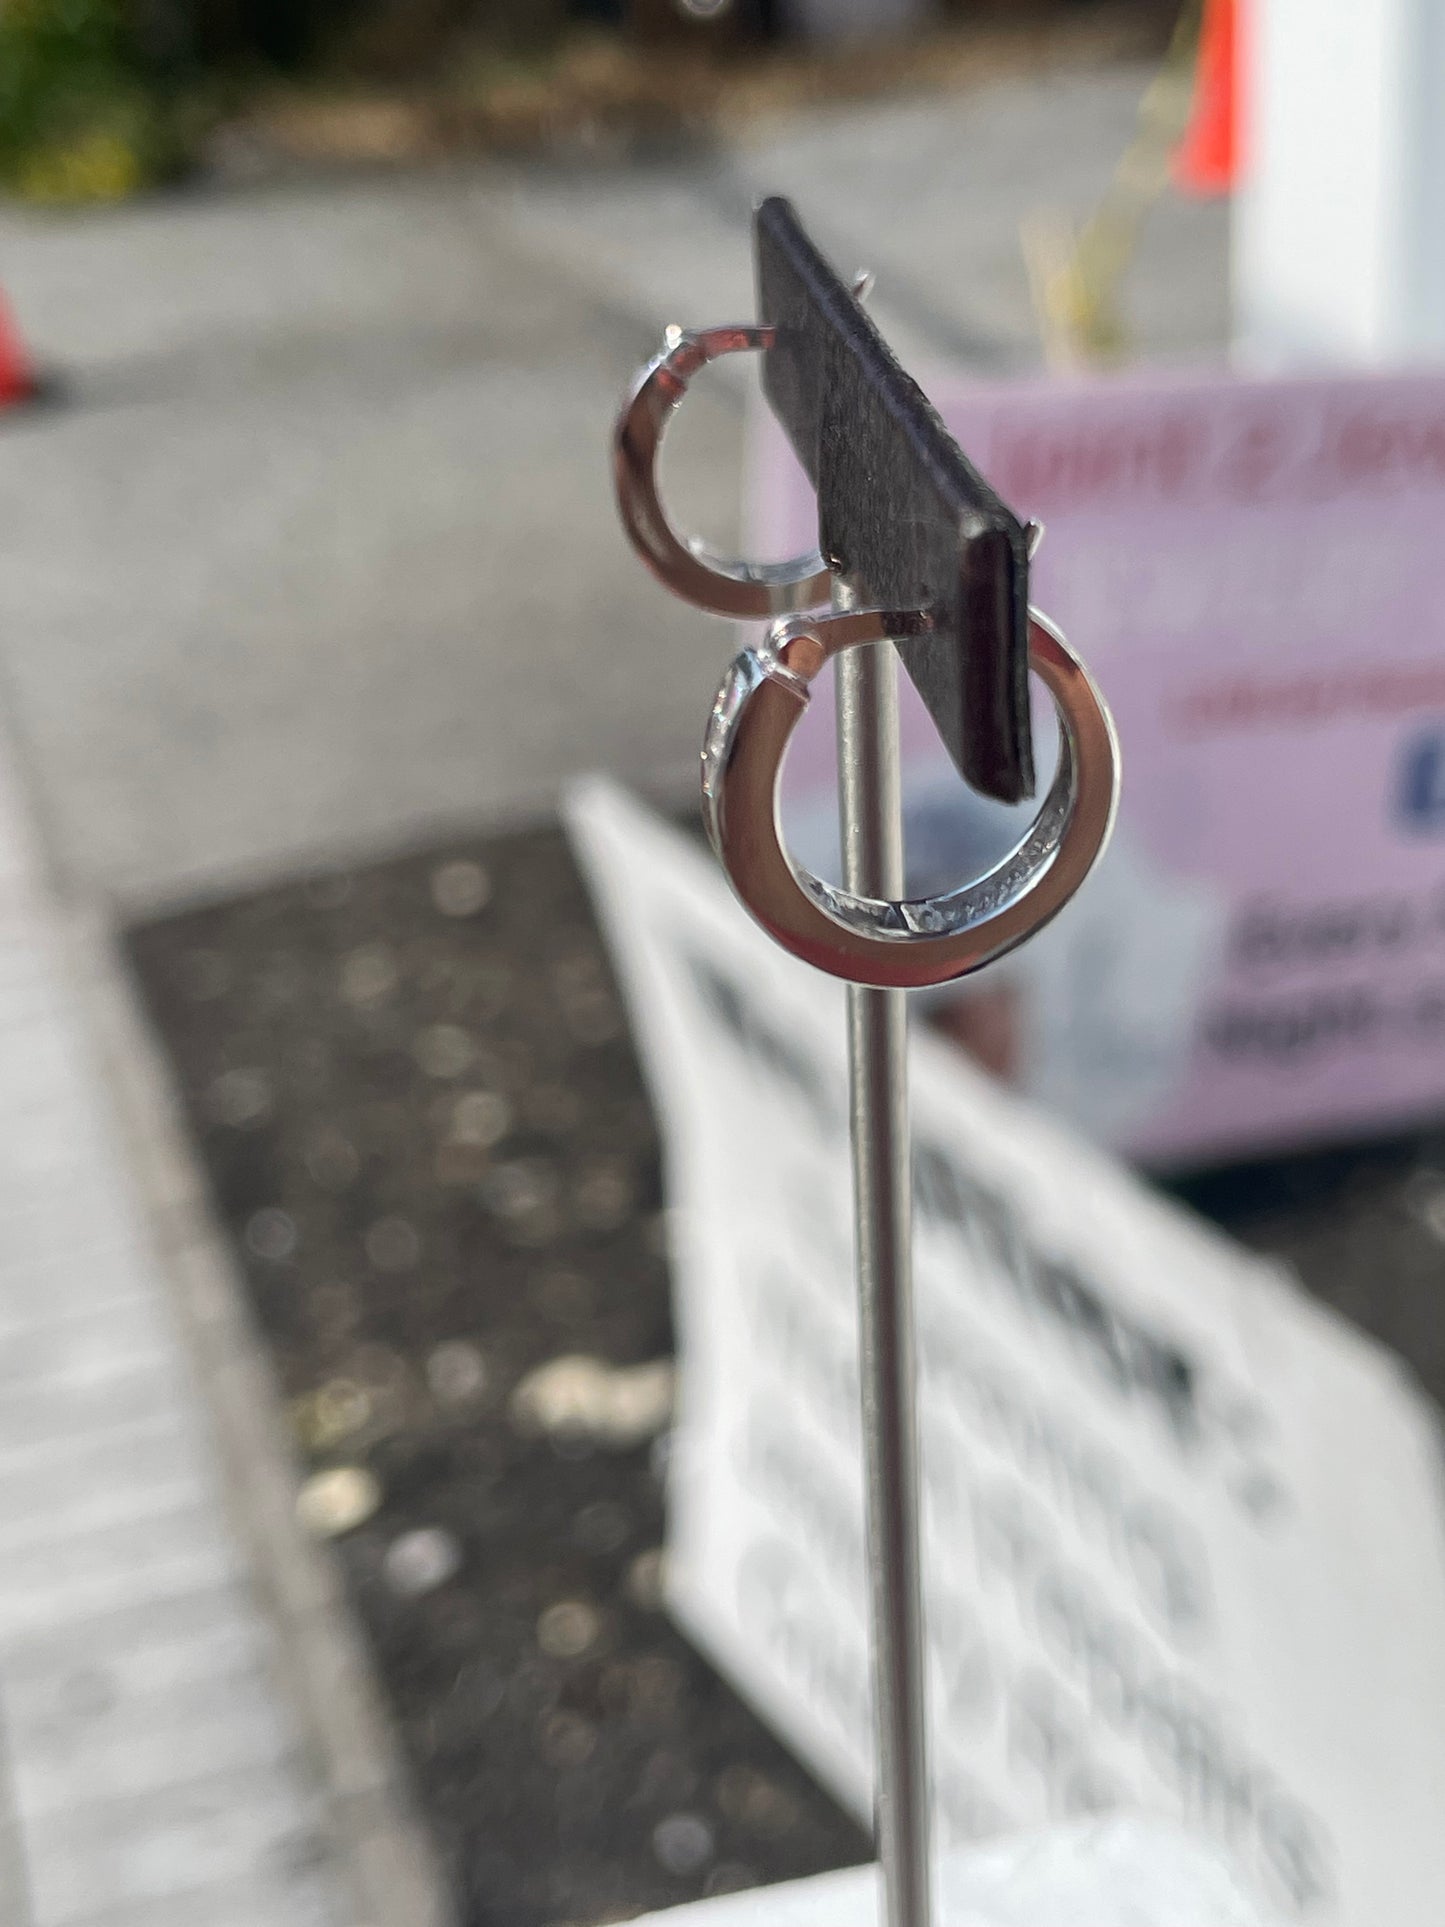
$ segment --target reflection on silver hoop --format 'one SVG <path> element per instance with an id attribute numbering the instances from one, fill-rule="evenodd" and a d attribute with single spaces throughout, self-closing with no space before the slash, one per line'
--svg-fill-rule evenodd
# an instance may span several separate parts
<path id="1" fill-rule="evenodd" d="M 720 615 L 746 619 L 765 619 L 819 606 L 828 601 L 832 576 L 819 552 L 777 564 L 755 564 L 719 557 L 698 540 L 685 541 L 674 532 L 662 507 L 658 490 L 657 463 L 662 437 L 692 378 L 708 363 L 728 353 L 770 347 L 774 331 L 768 326 L 742 324 L 695 331 L 669 330 L 665 350 L 643 370 L 618 419 L 614 434 L 614 476 L 619 512 L 628 536 L 646 564 L 666 586 L 692 604 Z"/>
<path id="2" fill-rule="evenodd" d="M 859 611 L 794 617 L 774 624 L 762 646 L 739 655 L 725 677 L 710 716 L 702 754 L 703 813 L 712 845 L 744 906 L 782 946 L 821 970 L 856 983 L 903 988 L 940 984 L 966 975 L 1011 950 L 1056 914 L 1082 883 L 1106 844 L 1118 802 L 1119 749 L 1108 709 L 1086 671 L 1045 617 L 1030 611 L 1029 664 L 1051 693 L 1060 718 L 1060 760 L 1051 787 L 1022 843 L 988 874 L 950 893 L 910 902 L 863 898 L 826 883 L 795 866 L 782 845 L 777 788 L 789 740 L 810 699 L 810 685 L 830 658 L 842 650 L 926 633 L 929 619 L 920 612 Z"/>

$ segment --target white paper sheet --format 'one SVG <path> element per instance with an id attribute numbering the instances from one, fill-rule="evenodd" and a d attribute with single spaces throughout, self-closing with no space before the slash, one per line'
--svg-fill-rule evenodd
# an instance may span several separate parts
<path id="1" fill-rule="evenodd" d="M 1244 1892 L 1220 1851 L 1169 1823 L 1132 1817 L 1078 1824 L 951 1855 L 942 1862 L 936 1887 L 937 1927 L 1274 1927 Z M 868 1866 L 703 1901 L 647 1917 L 635 1927 L 879 1927 L 880 1899 L 877 1869 Z"/>
<path id="2" fill-rule="evenodd" d="M 917 1183 L 916 1246 L 935 1788 L 942 1845 L 1119 1807 L 1175 1818 L 1213 1837 L 1266 1905 L 1314 1927 L 1439 1927 L 1445 1877 L 1445 1567 L 1432 1413 L 1387 1354 L 1305 1299 L 1298 1289 L 920 1035 L 912 1057 Z M 870 1807 L 870 1741 L 841 988 L 780 953 L 746 920 L 706 855 L 616 790 L 598 783 L 575 796 L 571 824 L 600 903 L 665 1134 L 682 1369 L 669 1530 L 669 1596 L 682 1624 L 820 1777 L 861 1815 Z"/>

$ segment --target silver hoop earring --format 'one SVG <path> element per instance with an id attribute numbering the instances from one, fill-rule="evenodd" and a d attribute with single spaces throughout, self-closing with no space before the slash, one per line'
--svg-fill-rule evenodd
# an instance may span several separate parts
<path id="1" fill-rule="evenodd" d="M 910 989 L 952 981 L 982 967 L 1015 947 L 1055 915 L 1083 882 L 1107 843 L 1118 801 L 1119 747 L 1107 706 L 1080 662 L 1046 619 L 1030 611 L 1029 663 L 1054 698 L 1061 726 L 1058 768 L 1034 822 L 1020 844 L 988 874 L 954 891 L 926 899 L 895 901 L 860 897 L 820 880 L 793 863 L 782 842 L 777 789 L 789 741 L 810 699 L 810 686 L 830 658 L 842 650 L 926 633 L 930 621 L 922 612 L 861 611 L 796 617 L 773 624 L 761 648 L 745 650 L 729 668 L 711 713 L 702 752 L 703 812 L 712 845 L 744 907 L 782 946 L 815 967 L 853 983 Z"/>
<path id="2" fill-rule="evenodd" d="M 614 478 L 621 521 L 638 554 L 665 586 L 694 605 L 722 616 L 761 620 L 815 607 L 828 601 L 832 576 L 818 551 L 787 562 L 759 565 L 716 555 L 698 540 L 685 541 L 674 531 L 661 504 L 656 465 L 664 433 L 694 376 L 711 361 L 729 353 L 770 347 L 775 332 L 769 326 L 739 325 L 696 331 L 669 330 L 666 348 L 641 373 L 614 430 Z"/>

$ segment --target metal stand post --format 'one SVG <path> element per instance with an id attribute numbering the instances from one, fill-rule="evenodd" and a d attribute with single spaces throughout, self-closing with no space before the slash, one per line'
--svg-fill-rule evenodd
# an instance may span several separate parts
<path id="1" fill-rule="evenodd" d="M 931 1905 L 924 1648 L 920 1580 L 920 1518 L 911 1269 L 911 1156 L 906 1075 L 906 992 L 849 985 L 847 995 L 850 1066 L 850 1107 L 871 1602 L 872 1681 L 877 1742 L 876 1831 L 885 1900 L 884 1927 L 930 1927 Z M 887 643 L 846 652 L 837 662 L 837 726 L 843 883 L 856 894 L 897 899 L 904 893 L 896 654 Z M 834 609 L 856 607 L 854 592 L 835 584 Z"/>
<path id="2" fill-rule="evenodd" d="M 904 661 L 961 775 L 984 795 L 1015 802 L 1034 790 L 1027 673 L 1032 660 L 1088 744 L 1089 787 L 1045 799 L 1049 832 L 1030 841 L 1037 861 L 1015 880 L 1016 895 L 978 921 L 944 916 L 945 937 L 914 930 L 908 946 L 877 941 L 858 904 L 825 910 L 790 866 L 778 840 L 774 766 L 790 728 L 777 704 L 807 699 L 795 673 L 748 650 L 727 674 L 713 710 L 703 759 L 705 815 L 713 845 L 743 900 L 786 949 L 848 980 L 850 1096 L 877 1763 L 877 1835 L 888 1927 L 932 1927 L 918 1459 L 911 1277 L 911 1160 L 907 1104 L 905 991 L 854 986 L 876 971 L 886 984 L 937 983 L 978 968 L 1019 938 L 1019 907 L 1033 893 L 1040 922 L 1078 885 L 1109 830 L 1117 769 L 1108 720 L 1076 662 L 1045 624 L 1030 622 L 1027 595 L 1029 541 L 1024 525 L 971 465 L 860 306 L 866 276 L 846 288 L 783 199 L 769 197 L 754 214 L 759 324 L 669 334 L 666 352 L 644 372 L 618 423 L 613 456 L 623 520 L 642 558 L 676 594 L 717 614 L 764 621 L 815 608 L 831 570 L 819 552 L 766 566 L 717 558 L 674 533 L 657 496 L 656 461 L 662 431 L 694 374 L 722 353 L 762 349 L 764 392 L 818 494 L 820 551 L 847 559 L 848 586 L 832 581 L 836 614 L 863 607 L 896 624 Z M 843 883 L 853 897 L 898 901 L 904 888 L 895 652 L 891 642 L 864 643 L 858 623 L 836 659 Z M 751 697 L 767 686 L 766 735 L 747 757 L 738 748 Z M 1076 829 L 1074 867 L 1054 859 Z M 849 940 L 835 955 L 833 926 Z"/>

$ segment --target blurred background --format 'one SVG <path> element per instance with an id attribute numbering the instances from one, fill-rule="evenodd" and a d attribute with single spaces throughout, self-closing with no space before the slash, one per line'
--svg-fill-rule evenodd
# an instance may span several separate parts
<path id="1" fill-rule="evenodd" d="M 184 184 L 112 205 L 7 211 L 3 287 L 42 375 L 53 372 L 64 405 L 12 423 L 7 507 L 26 634 L 12 668 L 68 869 L 134 909 L 227 876 L 389 846 L 429 825 L 538 812 L 579 767 L 682 781 L 716 673 L 717 627 L 656 595 L 617 534 L 604 465 L 611 413 L 668 318 L 747 314 L 752 302 L 748 212 L 760 190 L 792 192 L 834 252 L 874 264 L 879 318 L 905 360 L 1004 369 L 1037 361 L 1039 338 L 1019 230 L 1040 207 L 1088 213 L 1130 140 L 1147 67 L 1120 65 L 1166 43 L 1172 8 L 998 9 L 869 49 L 763 30 L 744 16 L 681 17 L 669 3 L 628 24 L 460 9 L 321 10 L 302 66 L 300 9 L 196 25 L 160 80 L 108 13 L 41 12 L 27 93 L 3 125 L 54 113 L 56 132 L 12 151 L 20 192 L 115 191 L 189 158 Z M 1220 206 L 1179 202 L 1150 234 L 1135 320 L 1152 346 L 1178 354 L 1225 340 L 1224 225 Z M 737 544 L 743 397 L 757 376 L 739 360 L 701 383 L 667 448 L 678 522 Z M 105 145 L 114 172 L 69 172 Z M 10 34 L 26 39 L 27 9 L 6 8 Z"/>
<path id="2" fill-rule="evenodd" d="M 751 316 L 750 211 L 763 192 L 790 194 L 841 270 L 876 273 L 870 308 L 907 367 L 955 386 L 1253 363 L 1362 369 L 1428 361 L 1445 319 L 1432 293 L 1430 141 L 1413 171 L 1358 158 L 1425 124 L 1417 82 L 1275 0 L 1268 32 L 1297 56 L 1311 112 L 1278 119 L 1306 149 L 1340 88 L 1353 149 L 1305 192 L 1289 150 L 1240 227 L 1234 7 L 1123 0 L 0 0 L 0 806 L 6 954 L 0 991 L 0 1701 L 0 1923 L 442 1922 L 498 1927 L 601 1921 L 867 1858 L 868 1841 L 666 1621 L 659 1578 L 672 1344 L 659 1147 L 607 959 L 555 814 L 567 778 L 602 768 L 685 816 L 700 729 L 732 636 L 655 586 L 617 529 L 607 465 L 613 411 L 665 326 Z M 1265 1159 L 1171 1160 L 1169 1185 L 1396 1347 L 1437 1396 L 1444 1387 L 1445 1134 L 1420 1102 L 1366 1129 L 1300 1132 Z M 668 442 L 666 479 L 677 522 L 734 549 L 747 522 L 756 370 L 709 370 Z M 1277 237 L 1310 227 L 1289 196 L 1338 215 L 1291 282 Z M 984 1003 L 952 1027 L 986 1061 L 992 1015 Z M 1319 269 L 1333 248 L 1354 307 Z"/>

